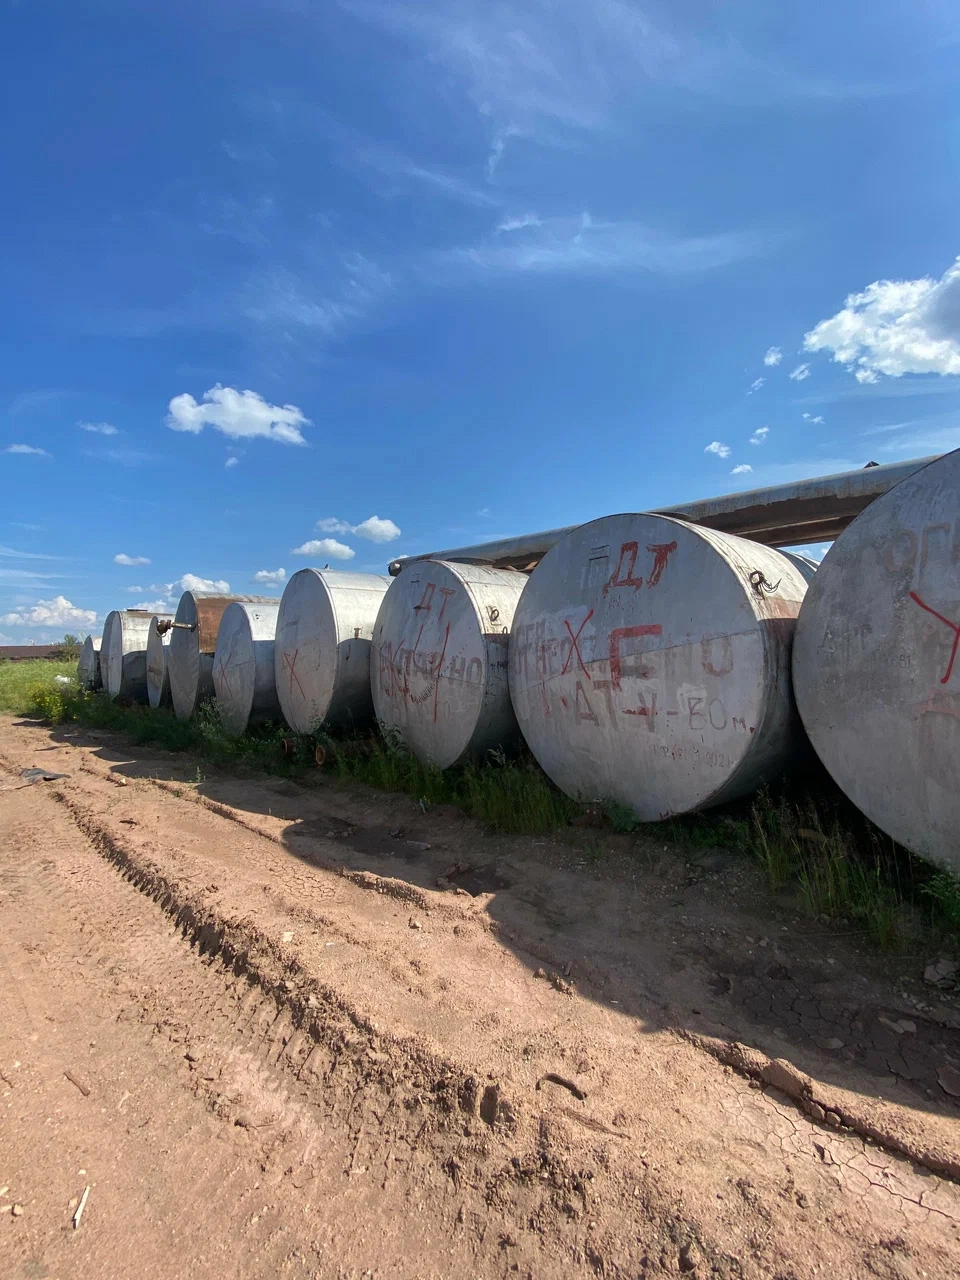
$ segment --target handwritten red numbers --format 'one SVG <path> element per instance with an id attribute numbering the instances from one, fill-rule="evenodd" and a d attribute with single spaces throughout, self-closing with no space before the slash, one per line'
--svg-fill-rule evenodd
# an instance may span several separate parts
<path id="1" fill-rule="evenodd" d="M 603 595 L 607 596 L 612 589 L 628 587 L 638 590 L 643 586 L 644 580 L 642 576 L 637 576 L 635 572 L 640 546 L 635 541 L 621 544 L 617 566 L 612 576 L 603 586 Z M 666 544 L 648 544 L 646 550 L 653 555 L 653 564 L 647 580 L 648 587 L 653 588 L 659 583 L 671 553 L 677 549 L 677 541 Z"/>

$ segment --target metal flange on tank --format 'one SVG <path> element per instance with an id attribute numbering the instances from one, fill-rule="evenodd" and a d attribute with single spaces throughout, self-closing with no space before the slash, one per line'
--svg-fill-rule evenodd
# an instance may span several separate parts
<path id="1" fill-rule="evenodd" d="M 102 635 L 100 651 L 101 674 L 104 688 L 111 697 L 127 697 L 146 704 L 147 698 L 146 649 L 148 634 L 153 615 L 145 611 L 114 611 L 107 615 Z"/>
<path id="2" fill-rule="evenodd" d="M 928 464 L 877 499 L 838 537 L 822 563 L 801 609 L 792 659 L 798 709 L 816 752 L 841 789 L 882 830 L 915 853 L 960 872 L 960 655 L 960 450 Z"/>
<path id="3" fill-rule="evenodd" d="M 188 591 L 181 596 L 172 626 L 173 633 L 167 652 L 167 661 L 174 712 L 179 720 L 187 720 L 193 715 L 202 700 L 214 696 L 213 661 L 220 621 L 226 608 L 235 601 L 255 603 L 277 603 L 275 598 L 248 595 L 232 596 L 206 596 L 200 593 Z"/>
<path id="4" fill-rule="evenodd" d="M 238 601 L 228 605 L 221 618 L 213 664 L 213 680 L 223 728 L 232 736 L 240 736 L 250 723 L 280 718 L 274 670 L 274 643 L 279 603 L 250 603 Z"/>
<path id="5" fill-rule="evenodd" d="M 102 681 L 99 655 L 103 637 L 94 637 L 88 635 L 83 643 L 78 664 L 78 682 L 81 688 L 88 690 L 95 690 L 102 687 Z"/>
<path id="6" fill-rule="evenodd" d="M 374 718 L 370 687 L 370 647 L 378 610 L 392 579 L 383 576 L 306 568 L 295 573 L 287 584 L 280 602 L 274 651 L 276 687 L 284 719 L 296 732 L 308 734 L 323 726 L 342 730 L 369 725 Z"/>
<path id="7" fill-rule="evenodd" d="M 788 764 L 801 733 L 790 690 L 789 659 L 795 620 L 807 587 L 807 573 L 776 550 L 666 516 L 626 514 L 603 518 L 573 530 L 548 552 L 530 577 L 515 615 L 510 655 L 510 689 L 521 731 L 542 768 L 564 792 L 579 799 L 617 802 L 647 821 L 687 813 L 747 793 Z"/>
<path id="8" fill-rule="evenodd" d="M 171 704 L 170 685 L 168 663 L 168 648 L 173 632 L 171 626 L 172 619 L 155 615 L 151 620 L 147 636 L 146 655 L 146 680 L 149 705 L 154 709 Z"/>
<path id="9" fill-rule="evenodd" d="M 526 579 L 518 572 L 437 561 L 416 562 L 394 579 L 383 599 L 374 630 L 371 671 L 374 704 L 379 721 L 395 730 L 418 758 L 444 769 L 466 756 L 509 743 L 517 734 L 516 720 L 510 704 L 507 674 L 507 647 L 513 616 Z"/>

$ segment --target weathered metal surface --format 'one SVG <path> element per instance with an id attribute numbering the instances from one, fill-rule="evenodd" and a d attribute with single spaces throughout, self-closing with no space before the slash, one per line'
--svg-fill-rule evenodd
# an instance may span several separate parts
<path id="1" fill-rule="evenodd" d="M 99 655 L 102 642 L 102 637 L 87 636 L 83 643 L 78 664 L 78 681 L 82 689 L 91 690 L 96 690 L 102 687 L 102 681 Z"/>
<path id="2" fill-rule="evenodd" d="M 278 601 L 269 604 L 235 603 L 228 606 L 221 618 L 213 664 L 213 680 L 222 725 L 229 735 L 240 736 L 251 723 L 281 718 L 274 669 L 274 644 L 279 606 Z"/>
<path id="3" fill-rule="evenodd" d="M 214 696 L 213 661 L 220 621 L 226 608 L 235 601 L 254 603 L 278 603 L 275 598 L 247 595 L 223 596 L 207 596 L 193 592 L 185 592 L 180 599 L 167 652 L 167 663 L 173 707 L 178 720 L 187 720 L 193 715 L 202 700 Z"/>
<path id="4" fill-rule="evenodd" d="M 168 663 L 168 648 L 173 631 L 168 625 L 160 626 L 162 620 L 166 624 L 166 620 L 154 615 L 148 630 L 146 653 L 146 675 L 148 699 L 150 706 L 154 709 L 171 705 L 171 699 Z"/>
<path id="5" fill-rule="evenodd" d="M 372 697 L 379 721 L 396 731 L 419 759 L 445 769 L 471 754 L 510 743 L 518 733 L 510 702 L 507 675 L 507 649 L 512 620 L 526 579 L 517 573 L 489 568 L 431 562 L 416 565 L 393 581 L 383 599 L 374 630 L 371 664 Z"/>
<path id="6" fill-rule="evenodd" d="M 912 851 L 960 873 L 960 789 L 957 766 L 960 746 L 960 450 L 931 463 L 873 504 L 845 531 L 828 552 L 807 595 L 796 630 L 793 669 L 798 706 L 813 746 L 831 775 L 848 796 L 882 830 Z"/>
<path id="7" fill-rule="evenodd" d="M 818 568 L 818 562 L 803 554 L 782 549 L 780 549 L 780 553 L 788 558 L 796 568 L 801 572 L 808 583 L 812 580 L 815 575 Z"/>
<path id="8" fill-rule="evenodd" d="M 560 788 L 575 798 L 618 802 L 646 821 L 705 808 L 748 792 L 788 764 L 802 734 L 792 701 L 789 676 L 790 642 L 807 583 L 803 572 L 776 550 L 664 516 L 628 514 L 607 517 L 580 527 L 549 551 L 530 577 L 515 615 L 510 656 L 510 690 L 522 734 L 542 767 Z"/>
<path id="9" fill-rule="evenodd" d="M 107 615 L 102 635 L 100 654 L 101 675 L 104 688 L 111 697 L 120 696 L 144 703 L 148 701 L 146 670 L 146 647 L 149 628 L 154 615 L 145 611 L 115 611 Z"/>
<path id="10" fill-rule="evenodd" d="M 678 517 L 697 524 L 745 537 L 768 546 L 783 547 L 834 539 L 869 503 L 933 459 L 925 458 L 910 461 L 874 466 L 840 474 L 654 509 L 656 513 Z M 397 576 L 407 565 L 428 559 L 482 564 L 530 570 L 549 550 L 578 526 L 567 527 L 394 560 L 387 568 L 391 576 Z"/>
<path id="11" fill-rule="evenodd" d="M 281 597 L 274 652 L 276 686 L 283 716 L 292 729 L 303 734 L 314 732 L 322 726 L 337 729 L 361 728 L 373 722 L 373 707 L 370 685 L 370 650 L 376 616 L 391 580 L 384 576 L 319 570 L 308 567 L 292 575 Z"/>

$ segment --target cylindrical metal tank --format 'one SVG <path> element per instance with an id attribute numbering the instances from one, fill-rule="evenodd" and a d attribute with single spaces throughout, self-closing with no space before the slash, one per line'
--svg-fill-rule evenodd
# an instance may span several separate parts
<path id="1" fill-rule="evenodd" d="M 960 791 L 957 766 L 960 753 L 960 451 L 954 451 L 907 478 L 868 507 L 839 537 L 824 559 L 805 599 L 797 628 L 792 668 L 799 710 L 813 746 L 837 784 L 874 824 L 910 850 L 960 873 Z"/>
<path id="2" fill-rule="evenodd" d="M 375 624 L 371 660 L 373 701 L 379 721 L 395 730 L 418 758 L 444 769 L 467 756 L 510 743 L 517 735 L 516 720 L 510 703 L 507 674 L 507 648 L 513 617 L 525 583 L 524 575 L 513 571 L 433 561 L 414 564 L 393 581 L 383 599 Z"/>
<path id="3" fill-rule="evenodd" d="M 170 705 L 171 701 L 169 673 L 167 660 L 169 643 L 173 633 L 168 620 L 153 616 L 148 632 L 146 651 L 148 701 L 152 709 Z"/>
<path id="4" fill-rule="evenodd" d="M 383 576 L 305 568 L 295 573 L 286 585 L 280 603 L 274 651 L 276 686 L 283 717 L 295 732 L 310 734 L 322 726 L 341 730 L 368 725 L 374 719 L 370 687 L 370 652 L 373 630 L 380 604 L 393 579 Z"/>
<path id="5" fill-rule="evenodd" d="M 222 725 L 231 736 L 240 736 L 251 722 L 280 718 L 280 706 L 277 695 L 274 667 L 274 643 L 279 606 L 278 602 L 266 604 L 234 602 L 227 607 L 221 618 L 213 664 L 213 679 Z"/>
<path id="6" fill-rule="evenodd" d="M 102 637 L 87 636 L 82 646 L 78 666 L 78 681 L 82 689 L 91 690 L 96 690 L 102 687 L 102 682 L 100 664 L 100 653 Z"/>
<path id="7" fill-rule="evenodd" d="M 146 648 L 148 632 L 154 615 L 145 611 L 115 611 L 107 615 L 103 631 L 100 652 L 101 674 L 104 688 L 111 697 L 123 696 L 145 704 L 148 700 L 146 674 Z"/>
<path id="8" fill-rule="evenodd" d="M 542 768 L 564 792 L 579 799 L 616 802 L 649 822 L 696 810 L 745 794 L 788 764 L 801 732 L 790 690 L 790 648 L 797 613 L 806 590 L 806 575 L 778 551 L 726 534 L 653 514 L 622 514 L 599 519 L 574 530 L 548 552 L 531 575 L 515 614 L 510 657 L 510 690 L 522 733 Z"/>
<path id="9" fill-rule="evenodd" d="M 167 651 L 167 663 L 173 707 L 178 720 L 187 720 L 193 715 L 201 701 L 214 695 L 213 661 L 220 621 L 226 608 L 235 601 L 263 604 L 279 602 L 274 598 L 248 595 L 226 596 L 209 596 L 189 591 L 181 595 L 173 625 L 173 633 Z"/>

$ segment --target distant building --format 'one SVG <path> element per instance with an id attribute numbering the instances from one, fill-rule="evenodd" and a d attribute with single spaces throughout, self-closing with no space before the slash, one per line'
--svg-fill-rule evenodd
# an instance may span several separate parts
<path id="1" fill-rule="evenodd" d="M 28 644 L 26 645 L 16 645 L 0 646 L 0 660 L 8 660 L 12 661 L 44 659 L 54 660 L 63 656 L 63 645 L 44 645 Z"/>

